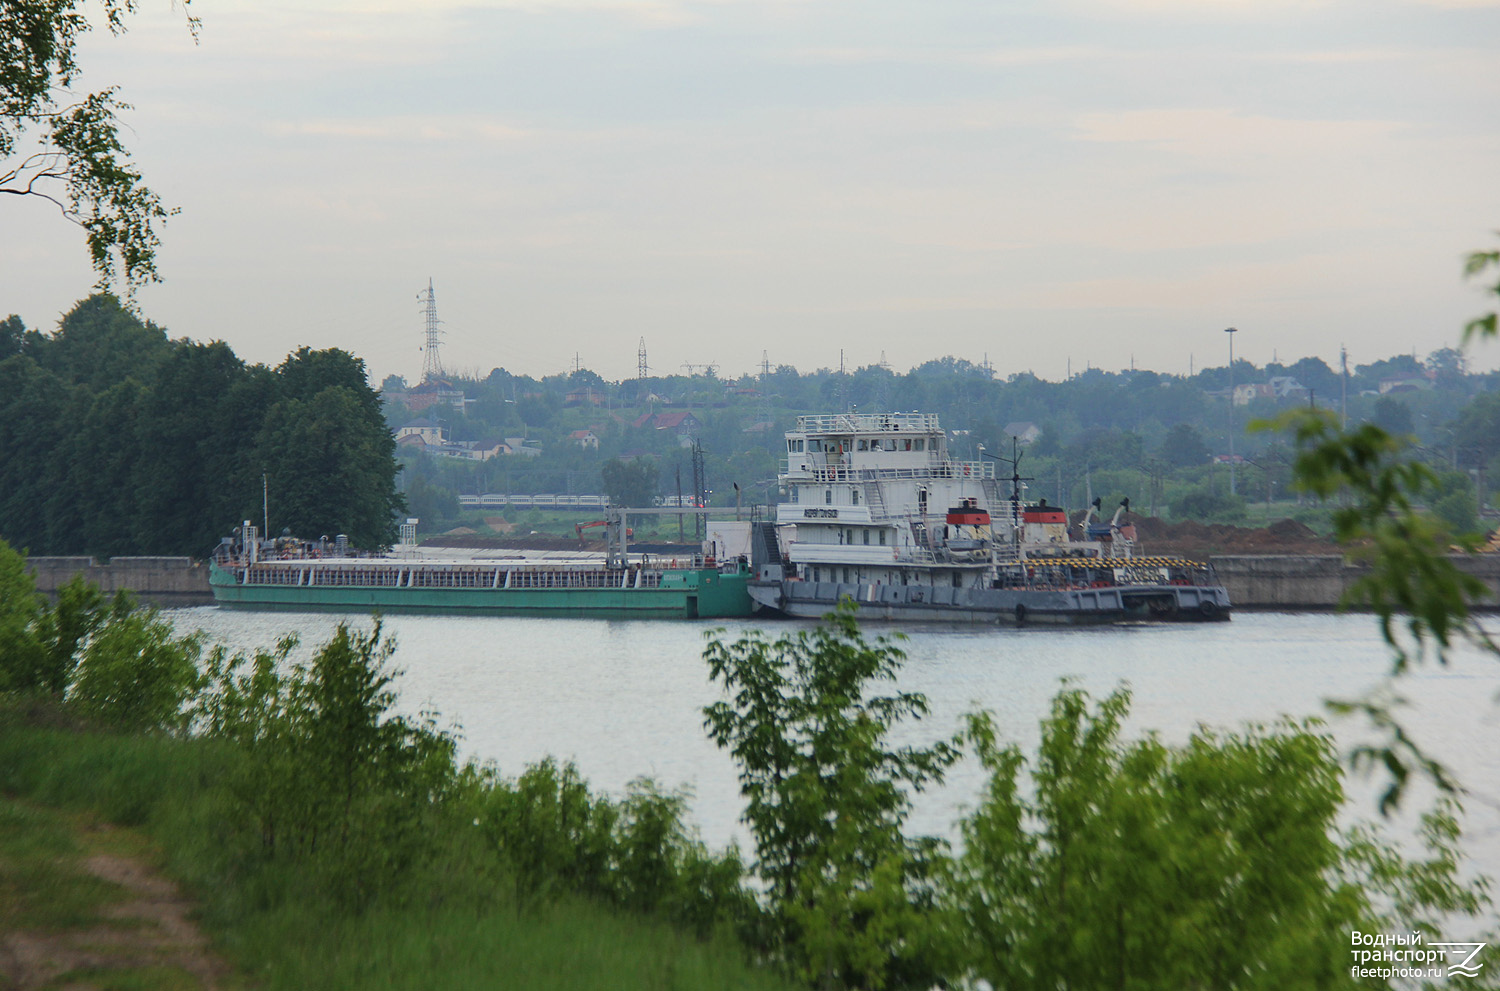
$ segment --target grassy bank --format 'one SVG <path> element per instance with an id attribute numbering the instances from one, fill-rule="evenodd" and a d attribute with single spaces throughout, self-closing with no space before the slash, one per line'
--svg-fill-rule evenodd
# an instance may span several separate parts
<path id="1" fill-rule="evenodd" d="M 746 965 L 741 949 L 726 936 L 701 938 L 647 914 L 624 912 L 564 891 L 543 897 L 518 894 L 515 879 L 490 856 L 476 830 L 450 830 L 420 865 L 355 904 L 331 891 L 317 866 L 247 855 L 237 824 L 228 821 L 222 782 L 232 776 L 236 754 L 210 741 L 130 736 L 43 725 L 36 708 L 10 711 L 0 718 L 0 789 L 10 800 L 0 806 L 4 895 L 10 908 L 0 922 L 57 927 L 87 924 L 109 887 L 76 871 L 46 874 L 82 855 L 67 824 L 84 815 L 135 828 L 159 850 L 163 868 L 201 902 L 203 925 L 236 969 L 265 989 L 349 988 L 380 989 L 449 987 L 522 989 L 613 988 L 671 989 L 784 987 L 772 976 Z M 27 901 L 17 893 L 44 891 L 46 899 Z"/>

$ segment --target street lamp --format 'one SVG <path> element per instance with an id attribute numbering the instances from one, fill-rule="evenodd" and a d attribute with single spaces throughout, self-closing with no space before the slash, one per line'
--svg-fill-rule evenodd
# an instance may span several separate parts
<path id="1" fill-rule="evenodd" d="M 1236 492 L 1234 443 L 1235 423 L 1234 408 L 1235 404 L 1233 366 L 1233 335 L 1238 332 L 1236 327 L 1225 328 L 1229 343 L 1229 492 L 1232 497 Z"/>

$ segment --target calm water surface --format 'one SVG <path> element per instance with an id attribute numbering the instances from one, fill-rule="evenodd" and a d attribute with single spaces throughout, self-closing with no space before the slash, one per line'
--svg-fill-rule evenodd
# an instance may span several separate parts
<path id="1" fill-rule="evenodd" d="M 548 755 L 574 760 L 593 786 L 617 792 L 638 775 L 693 789 L 693 815 L 710 846 L 744 838 L 733 765 L 703 734 L 701 708 L 719 697 L 700 658 L 707 626 L 688 622 L 391 616 L 384 625 L 398 640 L 400 709 L 436 709 L 443 724 L 461 726 L 465 756 L 495 762 L 507 776 Z M 929 741 L 953 733 L 966 710 L 988 708 L 1006 735 L 1031 750 L 1039 737 L 1037 723 L 1065 677 L 1098 696 L 1128 682 L 1134 694 L 1129 734 L 1154 730 L 1170 741 L 1183 740 L 1199 723 L 1231 728 L 1246 722 L 1321 715 L 1326 697 L 1353 697 L 1380 682 L 1390 657 L 1370 616 L 1247 613 L 1221 624 L 1071 630 L 957 629 L 911 631 L 900 687 L 927 693 L 933 708 L 928 720 L 902 731 L 904 741 Z M 1450 765 L 1476 795 L 1468 800 L 1468 848 L 1482 870 L 1500 876 L 1500 663 L 1461 649 L 1449 668 L 1421 667 L 1398 686 L 1411 703 L 1405 718 L 1420 742 Z M 203 629 L 213 639 L 244 650 L 271 645 L 288 632 L 300 634 L 304 654 L 331 634 L 340 617 L 328 614 L 266 613 L 199 607 L 166 613 L 182 630 Z M 957 767 L 939 793 L 922 796 L 912 825 L 919 831 L 951 835 L 957 815 L 979 795 L 982 779 L 971 765 Z M 1339 718 L 1330 725 L 1344 746 L 1373 736 L 1361 721 Z M 1374 814 L 1369 784 L 1351 784 L 1353 812 Z M 724 624 L 730 637 L 761 627 L 773 633 L 796 626 L 744 622 Z"/>

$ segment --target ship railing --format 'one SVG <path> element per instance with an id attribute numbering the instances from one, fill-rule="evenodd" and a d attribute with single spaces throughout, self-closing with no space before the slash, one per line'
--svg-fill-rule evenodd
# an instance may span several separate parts
<path id="1" fill-rule="evenodd" d="M 482 565 L 451 567 L 413 565 L 375 566 L 314 566 L 290 567 L 271 564 L 244 568 L 242 584 L 259 586 L 372 587 L 444 589 L 655 588 L 661 585 L 662 570 L 634 565 L 623 570 L 573 566 L 525 567 Z M 658 565 L 667 566 L 665 558 Z"/>
<path id="2" fill-rule="evenodd" d="M 939 418 L 937 414 L 907 413 L 851 413 L 847 414 L 818 414 L 802 415 L 797 418 L 797 430 L 804 433 L 905 431 L 940 432 Z"/>
<path id="3" fill-rule="evenodd" d="M 816 466 L 803 469 L 792 470 L 789 462 L 787 476 L 791 479 L 801 480 L 808 479 L 819 482 L 862 482 L 901 479 L 940 479 L 995 478 L 995 464 L 990 462 L 943 461 L 921 467 L 901 468 L 852 468 L 840 466 Z"/>

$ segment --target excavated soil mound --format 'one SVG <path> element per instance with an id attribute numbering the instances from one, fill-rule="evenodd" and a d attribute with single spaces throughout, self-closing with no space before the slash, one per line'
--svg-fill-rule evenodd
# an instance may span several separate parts
<path id="1" fill-rule="evenodd" d="M 1207 524 L 1194 521 L 1169 522 L 1153 517 L 1134 519 L 1141 551 L 1149 554 L 1180 556 L 1201 559 L 1216 555 L 1334 554 L 1341 552 L 1337 544 L 1319 536 L 1306 525 L 1290 519 L 1279 520 L 1266 527 L 1244 527 L 1225 524 Z"/>

